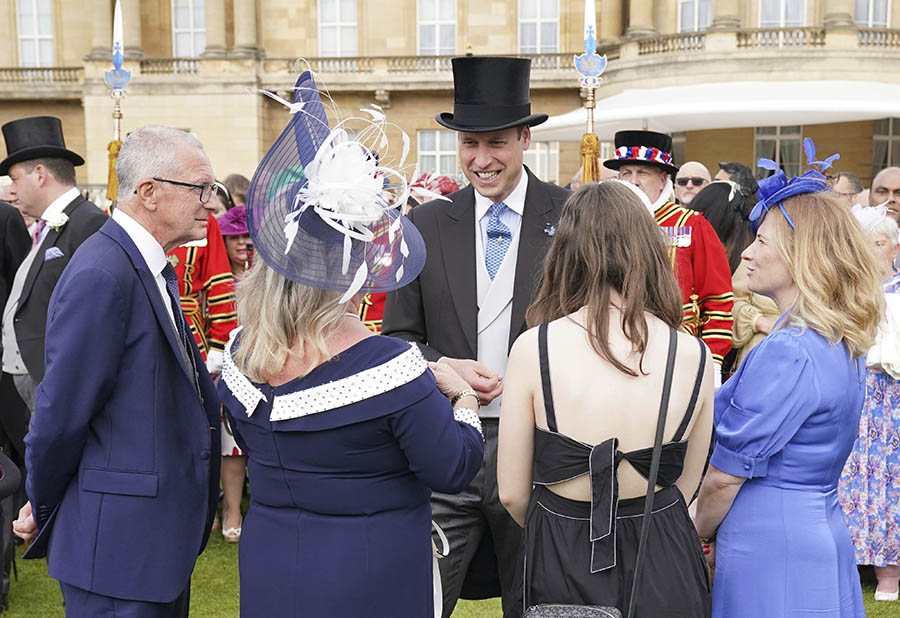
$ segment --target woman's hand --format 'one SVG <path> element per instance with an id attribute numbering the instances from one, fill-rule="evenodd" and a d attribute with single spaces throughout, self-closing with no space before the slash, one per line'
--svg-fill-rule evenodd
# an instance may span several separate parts
<path id="1" fill-rule="evenodd" d="M 447 397 L 452 397 L 470 388 L 468 383 L 447 363 L 440 363 L 430 362 L 429 367 L 435 376 L 437 382 L 437 386 L 441 393 Z"/>

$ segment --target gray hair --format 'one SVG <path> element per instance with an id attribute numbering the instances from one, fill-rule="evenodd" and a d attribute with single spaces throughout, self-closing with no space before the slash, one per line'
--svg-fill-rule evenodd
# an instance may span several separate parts
<path id="1" fill-rule="evenodd" d="M 177 172 L 177 144 L 182 143 L 203 150 L 202 144 L 192 135 L 180 129 L 158 125 L 148 125 L 131 132 L 124 141 L 120 149 L 116 163 L 116 174 L 119 182 L 118 197 L 119 201 L 130 200 L 137 187 L 138 182 L 142 179 L 155 176 L 171 176 Z"/>
<path id="2" fill-rule="evenodd" d="M 888 239 L 894 245 L 898 244 L 898 232 L 900 229 L 897 222 L 891 216 L 885 216 L 876 223 L 865 229 L 865 233 L 870 237 L 875 237 L 882 236 Z"/>

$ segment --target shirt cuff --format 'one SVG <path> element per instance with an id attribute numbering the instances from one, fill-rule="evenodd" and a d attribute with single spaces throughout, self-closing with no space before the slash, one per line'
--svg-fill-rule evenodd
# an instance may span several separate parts
<path id="1" fill-rule="evenodd" d="M 484 440 L 484 436 L 481 421 L 476 411 L 468 408 L 460 408 L 458 409 L 454 409 L 453 414 L 455 420 L 469 425 L 476 429 Z"/>
<path id="2" fill-rule="evenodd" d="M 717 442 L 709 463 L 722 471 L 735 476 L 748 479 L 767 476 L 769 457 L 753 457 L 732 451 Z"/>

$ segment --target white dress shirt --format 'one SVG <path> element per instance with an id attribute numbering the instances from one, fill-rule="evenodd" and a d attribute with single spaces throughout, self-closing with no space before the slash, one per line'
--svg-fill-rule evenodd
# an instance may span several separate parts
<path id="1" fill-rule="evenodd" d="M 112 219 L 122 227 L 134 243 L 154 278 L 173 328 L 178 332 L 174 318 L 174 313 L 165 280 L 161 273 L 167 263 L 167 257 L 161 245 L 141 224 L 117 207 L 113 212 Z"/>
<path id="2" fill-rule="evenodd" d="M 40 219 L 46 221 L 50 221 L 59 216 L 70 203 L 80 195 L 79 191 L 76 187 L 72 187 L 62 194 L 52 202 L 45 210 Z M 44 240 L 50 228 L 50 225 L 44 225 L 39 237 L 37 245 L 40 245 Z"/>

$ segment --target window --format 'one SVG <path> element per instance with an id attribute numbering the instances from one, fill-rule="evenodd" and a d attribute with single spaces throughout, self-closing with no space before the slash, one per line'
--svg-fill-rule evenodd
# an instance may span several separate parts
<path id="1" fill-rule="evenodd" d="M 759 26 L 765 28 L 790 27 L 805 26 L 805 0 L 760 0 L 760 13 Z"/>
<path id="2" fill-rule="evenodd" d="M 357 0 L 319 0 L 319 21 L 318 25 L 319 43 L 319 55 L 323 57 L 353 57 L 358 55 L 357 38 L 356 16 Z"/>
<path id="3" fill-rule="evenodd" d="M 886 28 L 889 24 L 889 18 L 890 0 L 855 0 L 855 5 L 854 20 L 857 26 L 865 28 Z"/>
<path id="4" fill-rule="evenodd" d="M 885 167 L 900 165 L 900 118 L 887 118 L 874 121 L 874 128 L 872 158 L 872 178 Z"/>
<path id="5" fill-rule="evenodd" d="M 418 55 L 451 55 L 456 53 L 456 0 L 418 0 Z"/>
<path id="6" fill-rule="evenodd" d="M 679 0 L 678 27 L 678 32 L 693 32 L 706 30 L 709 26 L 711 22 L 712 8 L 712 0 Z"/>
<path id="7" fill-rule="evenodd" d="M 802 126 L 783 126 L 781 127 L 759 127 L 755 129 L 754 162 L 764 157 L 776 162 L 789 178 L 798 175 L 800 171 L 802 130 Z M 755 173 L 757 178 L 764 178 L 770 175 L 772 171 L 757 167 Z"/>
<path id="8" fill-rule="evenodd" d="M 418 143 L 418 163 L 420 173 L 428 173 L 456 177 L 458 169 L 457 158 L 457 132 L 446 130 L 420 130 L 417 135 Z"/>
<path id="9" fill-rule="evenodd" d="M 532 142 L 528 150 L 524 152 L 523 162 L 537 177 L 547 182 L 559 183 L 559 147 L 558 142 Z"/>
<path id="10" fill-rule="evenodd" d="M 556 53 L 558 49 L 558 25 L 559 17 L 558 0 L 519 0 L 519 52 L 523 54 Z"/>
<path id="11" fill-rule="evenodd" d="M 173 56 L 177 58 L 190 58 L 199 56 L 205 50 L 206 44 L 205 13 L 205 0 L 172 0 L 173 30 Z"/>
<path id="12" fill-rule="evenodd" d="M 17 10 L 18 34 L 19 66 L 24 67 L 48 67 L 54 65 L 54 48 L 51 5 L 51 0 L 17 0 L 16 6 Z"/>

